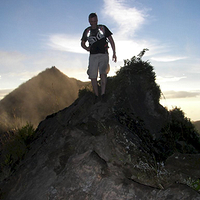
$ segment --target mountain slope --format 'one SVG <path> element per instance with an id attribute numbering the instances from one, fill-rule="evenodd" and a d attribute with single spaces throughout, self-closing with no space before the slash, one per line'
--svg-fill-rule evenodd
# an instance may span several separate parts
<path id="1" fill-rule="evenodd" d="M 173 112 L 169 112 L 159 104 L 160 89 L 155 82 L 155 74 L 152 67 L 149 63 L 133 58 L 130 62 L 126 62 L 125 66 L 118 72 L 116 77 L 108 78 L 107 97 L 106 102 L 100 102 L 94 103 L 93 94 L 85 90 L 81 92 L 79 98 L 70 106 L 49 116 L 39 124 L 36 134 L 37 139 L 30 145 L 30 150 L 12 176 L 1 182 L 1 198 L 7 200 L 15 199 L 26 200 L 60 199 L 83 200 L 117 199 L 124 200 L 132 199 L 155 200 L 179 199 L 186 200 L 200 199 L 199 188 L 200 148 L 199 150 L 200 139 L 190 121 L 182 115 L 181 111 L 176 108 Z"/>
<path id="2" fill-rule="evenodd" d="M 15 126 L 19 127 L 23 125 L 27 122 L 30 122 L 36 126 L 42 120 L 48 115 L 58 111 L 70 105 L 78 97 L 78 93 L 79 89 L 88 84 L 80 81 L 73 78 L 69 78 L 61 72 L 55 67 L 51 67 L 53 68 L 47 69 L 20 86 L 0 101 L 0 112 L 3 113 L 0 120 L 1 122 L 0 126 Z"/>
<path id="3" fill-rule="evenodd" d="M 200 135 L 200 121 L 196 121 L 194 122 L 193 123 L 198 131 Z"/>

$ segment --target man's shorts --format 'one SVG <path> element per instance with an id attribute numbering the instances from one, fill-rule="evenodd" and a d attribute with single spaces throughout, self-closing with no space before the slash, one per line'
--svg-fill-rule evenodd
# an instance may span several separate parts
<path id="1" fill-rule="evenodd" d="M 90 54 L 89 59 L 89 64 L 88 68 L 87 73 L 88 74 L 90 79 L 97 78 L 98 74 L 98 69 L 101 76 L 102 73 L 103 74 L 108 74 L 108 73 L 110 69 L 109 62 L 109 58 L 108 54 Z"/>

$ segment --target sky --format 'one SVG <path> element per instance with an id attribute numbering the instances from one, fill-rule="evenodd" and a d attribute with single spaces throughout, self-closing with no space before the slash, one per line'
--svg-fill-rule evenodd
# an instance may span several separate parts
<path id="1" fill-rule="evenodd" d="M 89 81 L 88 77 L 86 73 L 88 64 L 88 52 L 81 48 L 80 41 L 84 29 L 89 26 L 88 19 L 88 15 L 92 12 L 97 13 L 99 24 L 104 24 L 111 30 L 115 42 L 118 61 L 116 63 L 112 62 L 112 48 L 109 49 L 111 70 L 108 76 L 113 76 L 117 70 L 124 66 L 124 61 L 138 55 L 145 48 L 149 49 L 143 57 L 144 61 L 148 60 L 154 68 L 156 75 L 156 81 L 162 90 L 161 104 L 170 110 L 176 107 L 180 108 L 185 114 L 185 116 L 194 121 L 200 120 L 200 45 L 200 1 L 198 0 L 131 0 L 36 0 L 0 0 L 0 99 L 16 88 L 20 85 L 46 69 L 55 66 L 69 77 L 73 77 L 82 81 Z"/>

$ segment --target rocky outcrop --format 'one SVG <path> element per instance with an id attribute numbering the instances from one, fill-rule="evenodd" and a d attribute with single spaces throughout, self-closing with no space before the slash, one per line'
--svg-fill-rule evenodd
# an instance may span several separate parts
<path id="1" fill-rule="evenodd" d="M 37 138 L 31 145 L 29 151 L 15 173 L 1 183 L 1 198 L 8 200 L 14 199 L 25 200 L 63 199 L 72 200 L 105 200 L 118 199 L 122 200 L 135 199 L 149 200 L 186 199 L 200 199 L 199 189 L 200 165 L 200 155 L 195 145 L 190 141 L 191 148 L 188 148 L 187 155 L 177 151 L 162 157 L 158 156 L 164 152 L 157 143 L 162 136 L 163 132 L 162 129 L 169 123 L 169 113 L 159 103 L 159 87 L 155 84 L 152 69 L 145 74 L 140 73 L 141 68 L 137 68 L 138 63 L 148 71 L 150 66 L 140 60 L 136 62 L 132 60 L 114 77 L 109 79 L 107 89 L 108 93 L 106 102 L 98 102 L 94 103 L 92 93 L 87 91 L 80 92 L 80 96 L 72 105 L 67 108 L 47 117 L 45 120 L 40 123 L 36 132 Z M 199 139 L 197 135 L 193 132 L 193 138 Z M 150 78 L 152 84 L 147 84 Z M 190 153 L 192 148 L 193 154 Z M 184 144 L 188 144 L 186 140 Z"/>

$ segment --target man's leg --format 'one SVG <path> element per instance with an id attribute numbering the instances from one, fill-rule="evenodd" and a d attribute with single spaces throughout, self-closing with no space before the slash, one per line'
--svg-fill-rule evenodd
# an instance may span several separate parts
<path id="1" fill-rule="evenodd" d="M 91 81 L 93 88 L 93 90 L 96 96 L 100 96 L 98 94 L 98 87 L 97 78 L 92 78 Z"/>
<path id="2" fill-rule="evenodd" d="M 107 74 L 101 74 L 101 95 L 104 95 L 105 94 L 106 86 L 107 78 Z"/>
<path id="3" fill-rule="evenodd" d="M 106 87 L 107 79 L 107 73 L 108 73 L 110 68 L 109 67 L 109 59 L 108 54 L 101 54 L 99 65 L 99 71 L 101 79 L 101 95 L 105 96 Z"/>

